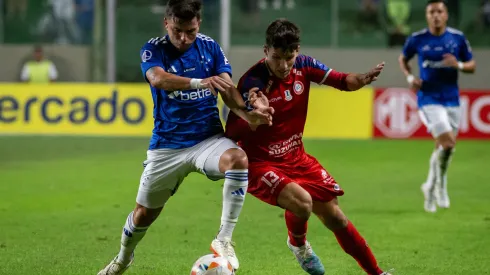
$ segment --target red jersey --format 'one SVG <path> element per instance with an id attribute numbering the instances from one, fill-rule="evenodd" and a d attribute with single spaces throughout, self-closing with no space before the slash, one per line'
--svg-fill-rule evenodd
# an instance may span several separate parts
<path id="1" fill-rule="evenodd" d="M 252 88 L 257 87 L 267 96 L 270 106 L 275 109 L 272 126 L 261 125 L 253 132 L 247 122 L 230 112 L 226 125 L 226 136 L 238 142 L 246 152 L 250 162 L 257 162 L 261 161 L 291 163 L 305 153 L 303 145 L 302 138 L 307 116 L 308 101 L 311 82 L 328 85 L 344 90 L 346 74 L 336 72 L 311 57 L 299 54 L 288 77 L 284 79 L 279 79 L 272 74 L 267 67 L 264 58 L 246 72 L 239 81 L 238 88 L 244 99 L 248 100 L 248 91 Z"/>

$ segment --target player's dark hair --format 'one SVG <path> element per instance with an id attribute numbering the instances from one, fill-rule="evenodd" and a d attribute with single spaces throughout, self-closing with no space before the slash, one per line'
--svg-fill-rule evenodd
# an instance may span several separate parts
<path id="1" fill-rule="evenodd" d="M 202 0 L 169 0 L 166 6 L 165 17 L 170 18 L 174 17 L 175 18 L 182 22 L 186 22 L 190 21 L 196 17 L 199 21 L 201 18 L 202 4 Z"/>
<path id="2" fill-rule="evenodd" d="M 428 6 L 435 3 L 443 3 L 447 8 L 447 5 L 446 0 L 428 0 L 426 6 Z"/>
<path id="3" fill-rule="evenodd" d="M 266 47 L 272 47 L 277 49 L 281 49 L 286 52 L 287 51 L 291 52 L 298 49 L 300 44 L 300 29 L 295 24 L 291 22 L 286 19 L 277 19 L 269 25 L 266 31 Z"/>

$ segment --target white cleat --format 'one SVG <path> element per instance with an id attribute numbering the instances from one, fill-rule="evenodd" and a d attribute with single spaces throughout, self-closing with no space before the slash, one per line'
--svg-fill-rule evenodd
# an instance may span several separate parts
<path id="1" fill-rule="evenodd" d="M 211 250 L 213 253 L 226 258 L 229 262 L 233 268 L 234 270 L 238 270 L 239 266 L 239 262 L 234 250 L 235 243 L 230 240 L 232 239 L 228 239 L 222 240 L 214 239 L 211 244 Z"/>
<path id="2" fill-rule="evenodd" d="M 447 190 L 446 188 L 440 188 L 440 187 L 435 189 L 435 194 L 437 205 L 441 208 L 449 208 L 450 206 L 450 201 Z"/>
<path id="3" fill-rule="evenodd" d="M 117 255 L 105 268 L 100 271 L 99 271 L 98 275 L 120 275 L 122 274 L 132 265 L 134 256 L 132 256 L 130 261 L 126 266 L 122 263 L 117 261 Z"/>
<path id="4" fill-rule="evenodd" d="M 421 191 L 423 192 L 424 196 L 424 207 L 425 211 L 431 213 L 435 213 L 437 209 L 436 208 L 436 199 L 434 193 L 434 185 L 431 189 L 427 184 L 428 183 L 424 183 L 421 187 Z"/>
<path id="5" fill-rule="evenodd" d="M 391 275 L 393 274 L 388 272 L 392 272 L 395 270 L 393 269 L 388 270 L 390 271 L 384 272 L 381 274 L 379 275 Z"/>

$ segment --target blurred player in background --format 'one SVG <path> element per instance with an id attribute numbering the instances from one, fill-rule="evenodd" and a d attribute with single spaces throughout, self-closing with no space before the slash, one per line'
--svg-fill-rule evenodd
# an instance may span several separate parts
<path id="1" fill-rule="evenodd" d="M 421 187 L 425 198 L 424 207 L 426 212 L 436 212 L 436 204 L 442 208 L 449 208 L 450 204 L 447 188 L 447 169 L 454 150 L 461 116 L 459 97 L 458 78 L 458 71 L 474 73 L 476 65 L 472 55 L 470 44 L 461 31 L 447 27 L 448 15 L 448 10 L 443 0 L 429 0 L 426 9 L 426 16 L 429 28 L 413 33 L 407 40 L 399 60 L 401 70 L 406 76 L 410 87 L 417 91 L 419 114 L 422 121 L 435 139 L 435 148 L 431 155 L 429 172 L 427 180 Z M 417 53 L 420 72 L 420 77 L 413 76 L 409 62 Z"/>
<path id="2" fill-rule="evenodd" d="M 384 62 L 365 74 L 351 74 L 341 73 L 331 69 L 311 57 L 299 54 L 300 42 L 300 32 L 297 26 L 284 19 L 279 19 L 270 24 L 267 30 L 264 51 L 266 57 L 251 68 L 240 80 L 238 87 L 244 98 L 249 98 L 251 102 L 261 101 L 266 97 L 271 106 L 275 110 L 273 126 L 261 126 L 251 125 L 234 114 L 230 114 L 226 126 L 226 135 L 236 141 L 245 151 L 249 159 L 249 185 L 248 192 L 266 203 L 286 209 L 285 218 L 288 231 L 287 245 L 305 271 L 310 274 L 325 274 L 324 266 L 306 239 L 307 225 L 311 213 L 317 215 L 324 225 L 333 232 L 344 251 L 353 257 L 366 272 L 371 275 L 387 274 L 380 269 L 374 256 L 366 242 L 353 225 L 343 213 L 338 204 L 337 197 L 344 194 L 343 190 L 315 158 L 307 154 L 304 149 L 302 139 L 307 113 L 310 82 L 331 86 L 344 91 L 355 91 L 376 80 L 384 67 Z M 335 103 L 325 102 L 326 107 Z"/>
<path id="3" fill-rule="evenodd" d="M 245 103 L 231 80 L 231 67 L 220 47 L 213 39 L 199 33 L 202 4 L 200 0 L 170 0 L 167 5 L 165 19 L 165 26 L 168 33 L 165 37 L 152 39 L 144 45 L 141 51 L 141 66 L 142 72 L 150 86 L 154 104 L 154 129 L 141 178 L 134 211 L 130 213 L 123 228 L 120 253 L 98 275 L 112 275 L 121 274 L 132 264 L 135 247 L 144 236 L 148 228 L 158 216 L 169 198 L 174 194 L 186 176 L 192 172 L 199 172 L 214 180 L 225 178 L 223 190 L 223 205 L 220 230 L 211 244 L 213 252 L 227 258 L 235 270 L 240 266 L 231 240 L 234 228 L 243 205 L 248 183 L 248 162 L 246 154 L 231 140 L 225 138 L 217 107 L 217 97 L 215 92 L 219 91 L 230 110 L 253 125 L 271 123 L 271 108 L 267 107 L 251 110 L 247 110 Z"/>

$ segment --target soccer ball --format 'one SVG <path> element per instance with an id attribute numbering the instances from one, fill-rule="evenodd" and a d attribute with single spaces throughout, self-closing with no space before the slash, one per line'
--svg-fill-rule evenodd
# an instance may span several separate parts
<path id="1" fill-rule="evenodd" d="M 210 254 L 200 257 L 194 264 L 191 271 L 190 275 L 236 275 L 231 265 L 226 258 L 214 254 Z"/>

